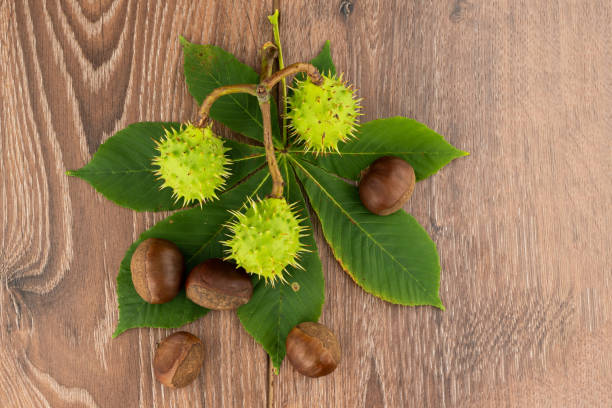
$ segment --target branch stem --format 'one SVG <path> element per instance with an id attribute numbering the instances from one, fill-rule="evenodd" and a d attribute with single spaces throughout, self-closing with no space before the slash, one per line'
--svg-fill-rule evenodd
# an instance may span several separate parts
<path id="1" fill-rule="evenodd" d="M 279 50 L 275 44 L 268 41 L 262 46 L 261 51 L 261 66 L 260 81 L 262 81 L 269 77 L 272 73 L 274 67 L 274 63 L 276 59 L 279 54 Z"/>
<path id="2" fill-rule="evenodd" d="M 323 79 L 317 68 L 312 65 L 308 63 L 299 62 L 288 66 L 287 67 L 276 72 L 266 79 L 259 84 L 265 87 L 269 91 L 279 82 L 286 77 L 292 75 L 302 72 L 306 73 L 314 84 L 318 85 L 322 84 Z"/>
<path id="3" fill-rule="evenodd" d="M 237 84 L 233 85 L 223 86 L 216 89 L 209 94 L 204 100 L 200 109 L 200 119 L 197 124 L 198 127 L 202 127 L 206 126 L 209 119 L 209 112 L 212 106 L 217 99 L 225 95 L 237 93 L 246 93 L 257 96 L 257 85 L 253 84 Z"/>
<path id="4" fill-rule="evenodd" d="M 283 194 L 284 182 L 277 162 L 272 138 L 271 127 L 270 100 L 268 92 L 260 92 L 260 96 L 258 98 L 263 120 L 264 144 L 265 146 L 266 158 L 273 183 L 272 190 L 270 196 L 276 198 L 282 198 Z"/>

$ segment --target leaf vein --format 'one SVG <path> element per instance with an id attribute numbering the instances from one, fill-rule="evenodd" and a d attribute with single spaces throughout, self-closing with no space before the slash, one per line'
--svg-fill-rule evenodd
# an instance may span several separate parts
<path id="1" fill-rule="evenodd" d="M 325 194 L 334 205 L 339 208 L 342 213 L 356 226 L 361 230 L 363 234 L 367 237 L 384 253 L 413 279 L 418 285 L 428 298 L 432 299 L 426 288 L 420 280 L 418 279 L 406 268 L 381 244 L 358 223 L 353 218 L 316 179 L 313 175 L 306 170 L 298 161 L 293 158 L 291 158 Z"/>

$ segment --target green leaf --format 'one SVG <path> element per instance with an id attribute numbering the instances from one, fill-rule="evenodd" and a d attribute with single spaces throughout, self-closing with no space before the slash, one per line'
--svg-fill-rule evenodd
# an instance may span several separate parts
<path id="1" fill-rule="evenodd" d="M 330 47 L 330 42 L 331 41 L 327 40 L 319 54 L 309 62 L 313 65 L 318 69 L 320 73 L 328 75 L 336 75 L 336 69 L 332 59 Z"/>
<path id="2" fill-rule="evenodd" d="M 263 147 L 244 144 L 230 139 L 223 139 L 224 145 L 231 149 L 227 152 L 227 156 L 231 159 L 232 163 L 230 167 L 231 174 L 225 185 L 225 190 L 229 189 L 260 167 L 266 164 L 265 151 Z"/>
<path id="3" fill-rule="evenodd" d="M 321 74 L 330 75 L 336 75 L 336 69 L 332 59 L 330 47 L 330 42 L 331 41 L 327 40 L 319 54 L 309 62 L 318 69 Z M 296 79 L 303 80 L 307 77 L 304 73 L 299 73 L 296 77 Z"/>
<path id="4" fill-rule="evenodd" d="M 240 84 L 256 84 L 260 81 L 258 74 L 250 67 L 238 61 L 234 55 L 217 46 L 193 44 L 184 38 L 180 37 L 184 55 L 184 72 L 189 91 L 199 104 L 215 89 L 222 86 Z M 224 124 L 234 131 L 256 140 L 263 141 L 263 132 L 262 117 L 257 97 L 247 94 L 229 94 L 221 97 L 215 102 L 210 111 L 210 117 Z M 278 141 L 280 137 L 280 133 L 276 103 L 272 100 L 271 104 L 272 126 L 273 137 Z"/>
<path id="5" fill-rule="evenodd" d="M 154 168 L 151 161 L 155 154 L 155 141 L 165 134 L 164 128 L 178 128 L 180 124 L 171 122 L 143 122 L 132 124 L 118 132 L 101 145 L 88 164 L 80 169 L 67 172 L 72 176 L 76 176 L 85 180 L 108 199 L 121 206 L 126 207 L 139 211 L 152 211 L 171 210 L 181 208 L 183 202 L 175 203 L 170 189 L 159 190 L 162 184 L 153 173 Z"/>
<path id="6" fill-rule="evenodd" d="M 402 117 L 392 118 L 375 120 L 363 124 L 359 126 L 355 139 L 339 146 L 340 153 L 334 152 L 322 155 L 317 158 L 311 157 L 318 165 L 331 172 L 347 179 L 358 180 L 361 171 L 372 163 L 376 158 L 389 155 L 401 157 L 413 166 L 418 182 L 432 175 L 451 161 L 456 158 L 468 155 L 468 153 L 454 147 L 445 141 L 443 137 L 424 125 L 414 120 Z M 303 151 L 296 151 L 291 153 L 303 155 Z"/>
<path id="7" fill-rule="evenodd" d="M 172 122 L 144 122 L 133 124 L 118 132 L 102 144 L 89 163 L 80 169 L 68 172 L 69 175 L 82 178 L 107 198 L 119 205 L 139 211 L 159 211 L 180 209 L 183 205 L 182 199 L 177 203 L 172 197 L 172 191 L 168 188 L 160 190 L 162 183 L 153 173 L 156 168 L 152 164 L 152 158 L 158 154 L 154 143 L 165 134 L 165 128 L 178 128 L 180 124 Z M 265 160 L 265 153 L 262 147 L 246 145 L 230 140 L 224 140 L 225 145 L 231 148 L 227 155 L 235 162 L 231 168 L 232 174 L 226 185 L 227 189 L 263 164 Z"/>
<path id="8" fill-rule="evenodd" d="M 435 245 L 426 232 L 413 217 L 402 211 L 383 217 L 375 215 L 366 210 L 361 203 L 356 188 L 319 168 L 304 161 L 292 159 L 298 169 L 298 175 L 304 186 L 312 206 L 321 222 L 323 233 L 337 260 L 358 285 L 368 292 L 389 302 L 405 305 L 431 305 L 444 309 L 438 294 L 439 287 L 440 269 L 438 256 Z"/>
<path id="9" fill-rule="evenodd" d="M 304 270 L 289 267 L 286 272 L 288 284 L 280 283 L 273 287 L 265 284 L 264 280 L 254 280 L 255 286 L 253 296 L 249 303 L 238 309 L 238 315 L 244 327 L 264 348 L 269 355 L 277 373 L 286 354 L 285 341 L 290 330 L 296 325 L 305 321 L 318 321 L 324 300 L 324 281 L 321 263 L 312 234 L 312 230 L 303 196 L 297 183 L 292 169 L 284 161 L 281 165 L 286 183 L 285 194 L 288 202 L 299 202 L 300 217 L 304 218 L 303 225 L 307 225 L 310 229 L 308 235 L 301 240 L 311 252 L 303 254 L 300 262 Z"/>
<path id="10" fill-rule="evenodd" d="M 224 256 L 221 241 L 225 229 L 224 224 L 233 218 L 229 211 L 240 209 L 247 197 L 266 192 L 269 187 L 269 172 L 259 171 L 240 185 L 222 194 L 219 200 L 176 213 L 160 222 L 142 234 L 137 241 L 133 243 L 124 256 L 117 279 L 117 292 L 119 308 L 119 322 L 113 337 L 131 328 L 140 327 L 157 327 L 170 328 L 179 327 L 195 320 L 206 314 L 208 310 L 197 305 L 186 298 L 184 290 L 173 300 L 164 304 L 147 304 L 135 291 L 131 277 L 130 265 L 132 254 L 140 242 L 148 238 L 160 238 L 172 241 L 179 247 L 186 260 L 186 274 L 199 263 L 207 259 Z"/>

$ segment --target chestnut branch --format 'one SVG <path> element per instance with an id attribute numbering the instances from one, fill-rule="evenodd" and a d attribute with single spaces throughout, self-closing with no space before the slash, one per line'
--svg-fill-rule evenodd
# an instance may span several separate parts
<path id="1" fill-rule="evenodd" d="M 302 72 L 306 73 L 314 84 L 321 86 L 323 79 L 317 68 L 308 63 L 295 63 L 272 74 L 274 62 L 278 55 L 278 48 L 272 42 L 267 42 L 262 47 L 261 51 L 262 63 L 261 80 L 259 85 L 251 84 L 238 84 L 219 87 L 211 92 L 204 100 L 200 109 L 200 118 L 197 124 L 199 128 L 207 125 L 209 120 L 209 111 L 216 100 L 222 96 L 237 93 L 246 93 L 257 97 L 262 115 L 263 137 L 267 162 L 273 183 L 270 197 L 282 198 L 284 186 L 284 181 L 277 162 L 271 127 L 270 98 L 270 93 L 273 87 L 288 76 Z"/>
<path id="2" fill-rule="evenodd" d="M 274 67 L 274 63 L 276 59 L 279 55 L 279 50 L 276 45 L 271 42 L 266 42 L 261 49 L 261 66 L 260 81 L 264 80 L 271 76 Z"/>
<path id="3" fill-rule="evenodd" d="M 283 193 L 284 183 L 276 158 L 276 155 L 272 138 L 271 127 L 270 100 L 269 93 L 261 84 L 258 88 L 258 98 L 263 120 L 263 130 L 266 158 L 273 183 L 272 190 L 270 196 L 276 198 L 282 198 Z"/>
<path id="4" fill-rule="evenodd" d="M 276 72 L 266 79 L 259 84 L 263 86 L 269 91 L 279 82 L 284 78 L 290 75 L 293 75 L 302 72 L 306 73 L 314 84 L 318 85 L 322 84 L 323 79 L 317 68 L 310 64 L 306 63 L 299 62 L 288 66 L 287 67 Z"/>
<path id="5" fill-rule="evenodd" d="M 197 124 L 198 127 L 205 127 L 209 119 L 209 111 L 216 100 L 222 96 L 237 93 L 247 93 L 256 96 L 257 94 L 257 85 L 253 84 L 238 84 L 234 85 L 223 86 L 215 89 L 204 99 L 200 109 L 200 119 Z"/>

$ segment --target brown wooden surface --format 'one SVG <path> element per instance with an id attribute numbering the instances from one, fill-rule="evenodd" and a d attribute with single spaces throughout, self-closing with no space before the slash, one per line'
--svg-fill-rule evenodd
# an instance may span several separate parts
<path id="1" fill-rule="evenodd" d="M 342 15 L 339 1 L 281 1 L 283 50 L 288 63 L 311 58 L 329 38 L 337 67 L 359 88 L 365 104 L 365 120 L 402 114 L 424 122 L 470 154 L 419 185 L 406 208 L 424 225 L 438 245 L 442 264 L 441 296 L 448 310 L 393 306 L 366 294 L 343 273 L 315 225 L 327 282 L 323 322 L 338 333 L 343 347 L 343 362 L 332 376 L 314 380 L 299 376 L 286 361 L 279 376 L 270 375 L 267 357 L 230 312 L 213 313 L 187 327 L 207 344 L 205 370 L 194 385 L 179 391 L 164 389 L 152 379 L 151 358 L 154 344 L 171 331 L 155 329 L 132 330 L 112 341 L 111 335 L 117 319 L 115 279 L 123 252 L 138 235 L 165 215 L 138 214 L 110 203 L 82 181 L 67 178 L 64 170 L 84 165 L 102 142 L 130 122 L 145 120 L 183 120 L 194 118 L 197 109 L 184 84 L 178 34 L 196 42 L 218 44 L 255 66 L 257 47 L 272 36 L 265 16 L 272 11 L 272 1 L 0 0 L 0 232 L 0 407 L 407 407 L 496 406 L 577 407 L 612 407 L 612 256 L 610 251 L 612 194 L 612 3 L 608 0 L 501 0 L 355 1 L 351 15 Z"/>

